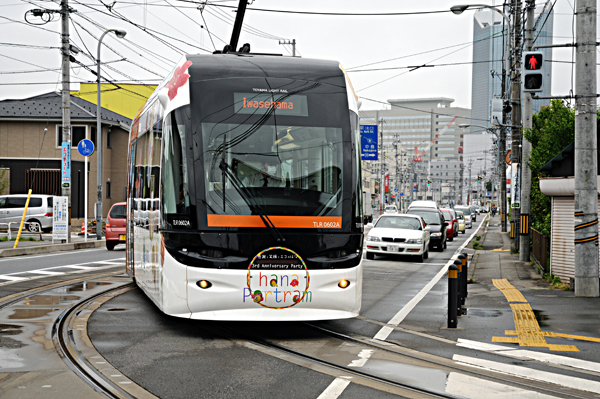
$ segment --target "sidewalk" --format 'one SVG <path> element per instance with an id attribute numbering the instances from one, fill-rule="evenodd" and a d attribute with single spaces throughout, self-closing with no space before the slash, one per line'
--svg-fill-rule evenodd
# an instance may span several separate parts
<path id="1" fill-rule="evenodd" d="M 38 235 L 26 235 L 22 236 L 16 249 L 13 249 L 15 241 L 0 241 L 0 258 L 14 256 L 30 255 L 50 253 L 78 249 L 105 247 L 104 237 L 102 240 L 97 240 L 95 235 L 89 235 L 86 243 L 83 235 L 72 232 L 71 238 L 73 242 L 64 244 L 59 242 L 52 243 L 52 234 L 42 234 L 43 241 L 25 241 L 24 239 L 31 237 L 39 239 Z"/>
<path id="2" fill-rule="evenodd" d="M 495 215 L 481 233 L 481 241 L 484 249 L 475 251 L 471 258 L 467 279 L 472 279 L 468 287 L 468 296 L 465 302 L 466 315 L 459 317 L 458 324 L 460 331 L 452 335 L 464 339 L 486 343 L 507 348 L 535 350 L 566 356 L 574 356 L 591 361 L 600 358 L 600 298 L 587 298 L 575 297 L 574 292 L 555 289 L 540 276 L 532 262 L 519 262 L 519 255 L 510 253 L 510 239 L 507 233 L 501 231 L 499 215 Z M 439 330 L 443 336 L 449 331 Z"/>

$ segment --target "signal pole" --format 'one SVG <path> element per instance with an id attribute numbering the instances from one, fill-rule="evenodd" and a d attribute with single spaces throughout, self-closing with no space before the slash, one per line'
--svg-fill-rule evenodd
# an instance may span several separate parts
<path id="1" fill-rule="evenodd" d="M 517 172 L 514 177 L 514 182 L 511 181 L 511 186 L 514 191 L 514 196 L 515 202 L 520 202 L 520 167 L 522 170 L 520 146 L 521 142 L 521 126 L 521 88 L 520 69 L 521 59 L 520 50 L 521 12 L 521 2 L 513 0 L 514 24 L 513 22 L 514 34 L 513 58 L 514 66 L 512 76 L 512 107 L 511 124 L 512 138 L 511 155 L 513 168 L 517 167 Z M 519 251 L 519 241 L 517 233 L 519 224 L 520 208 L 516 208 L 511 203 L 511 252 L 515 253 Z"/>
<path id="2" fill-rule="evenodd" d="M 69 28 L 69 16 L 70 10 L 68 4 L 68 0 L 61 0 L 61 42 L 62 64 L 62 118 L 63 122 L 62 131 L 62 143 L 68 143 L 67 151 L 71 152 L 71 133 L 70 110 L 70 51 Z M 67 242 L 71 242 L 71 180 L 69 175 L 67 181 L 69 182 L 61 181 L 61 195 L 68 197 Z M 67 157 L 68 164 L 66 167 L 70 173 L 71 166 L 70 163 L 70 152 Z M 61 168 L 65 171 L 65 164 Z"/>
<path id="3" fill-rule="evenodd" d="M 521 191 L 520 236 L 519 234 L 520 246 L 519 261 L 529 262 L 530 258 L 530 244 L 529 221 L 530 207 L 531 201 L 530 197 L 531 193 L 531 171 L 528 165 L 531 149 L 531 144 L 523 134 L 522 145 L 522 159 L 521 174 L 522 178 Z M 527 17 L 525 33 L 525 51 L 533 51 L 535 7 L 535 0 L 527 0 L 526 7 L 526 13 Z M 532 115 L 533 111 L 532 94 L 525 91 L 524 96 L 523 125 L 523 130 L 532 129 Z"/>
<path id="4" fill-rule="evenodd" d="M 294 39 L 290 40 L 280 40 L 279 43 L 281 45 L 285 45 L 287 44 L 292 46 L 292 56 L 295 57 L 296 55 L 296 40 Z"/>
<path id="5" fill-rule="evenodd" d="M 576 95 L 575 114 L 575 206 L 574 222 L 575 242 L 575 296 L 586 297 L 600 297 L 599 276 L 598 229 L 597 155 L 596 94 L 596 64 L 597 60 L 596 51 L 596 0 L 578 0 L 576 14 L 576 74 L 575 91 Z"/>

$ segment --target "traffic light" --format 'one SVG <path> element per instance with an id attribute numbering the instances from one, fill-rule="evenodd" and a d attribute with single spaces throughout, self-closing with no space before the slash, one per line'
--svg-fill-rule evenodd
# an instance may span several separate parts
<path id="1" fill-rule="evenodd" d="M 538 51 L 534 52 L 523 52 L 523 68 L 522 72 L 523 90 L 525 92 L 539 92 L 543 91 L 543 53 Z"/>
<path id="2" fill-rule="evenodd" d="M 431 186 L 431 182 L 429 179 L 427 182 L 427 186 L 430 187 Z"/>
<path id="3" fill-rule="evenodd" d="M 478 176 L 477 179 L 477 183 L 480 183 L 481 181 L 481 176 Z"/>

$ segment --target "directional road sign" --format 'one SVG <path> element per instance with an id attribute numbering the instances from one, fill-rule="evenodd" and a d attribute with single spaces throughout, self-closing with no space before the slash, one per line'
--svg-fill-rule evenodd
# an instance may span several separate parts
<path id="1" fill-rule="evenodd" d="M 361 147 L 361 160 L 373 161 L 378 160 L 378 125 L 360 125 Z"/>

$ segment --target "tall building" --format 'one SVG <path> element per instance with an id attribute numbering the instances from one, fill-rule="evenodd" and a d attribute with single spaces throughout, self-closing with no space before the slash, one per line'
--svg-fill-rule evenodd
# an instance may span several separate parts
<path id="1" fill-rule="evenodd" d="M 364 179 L 369 175 L 369 187 L 375 187 L 377 181 L 382 181 L 385 174 L 389 173 L 390 195 L 385 199 L 389 202 L 398 202 L 398 197 L 390 197 L 396 193 L 404 193 L 403 199 L 435 199 L 444 204 L 459 203 L 462 190 L 463 156 L 463 130 L 457 127 L 461 123 L 469 122 L 471 113 L 469 109 L 451 106 L 455 99 L 442 97 L 417 99 L 388 99 L 389 109 L 360 111 L 360 125 L 379 125 L 379 161 L 363 163 Z"/>
<path id="2" fill-rule="evenodd" d="M 473 124 L 490 126 L 490 100 L 494 98 L 501 98 L 503 63 L 505 56 L 506 39 L 504 33 L 504 18 L 498 13 L 488 9 L 484 9 L 474 13 L 473 44 L 472 89 L 471 105 Z M 551 2 L 547 1 L 545 5 L 537 6 L 536 11 L 534 39 L 536 38 L 534 45 L 552 45 L 553 25 L 553 15 Z M 551 96 L 551 82 L 552 62 L 544 62 L 544 90 L 538 96 Z M 539 111 L 540 107 L 548 104 L 550 100 L 533 100 L 533 112 Z M 552 48 L 539 49 L 544 53 L 544 59 L 549 61 L 552 57 Z"/>

